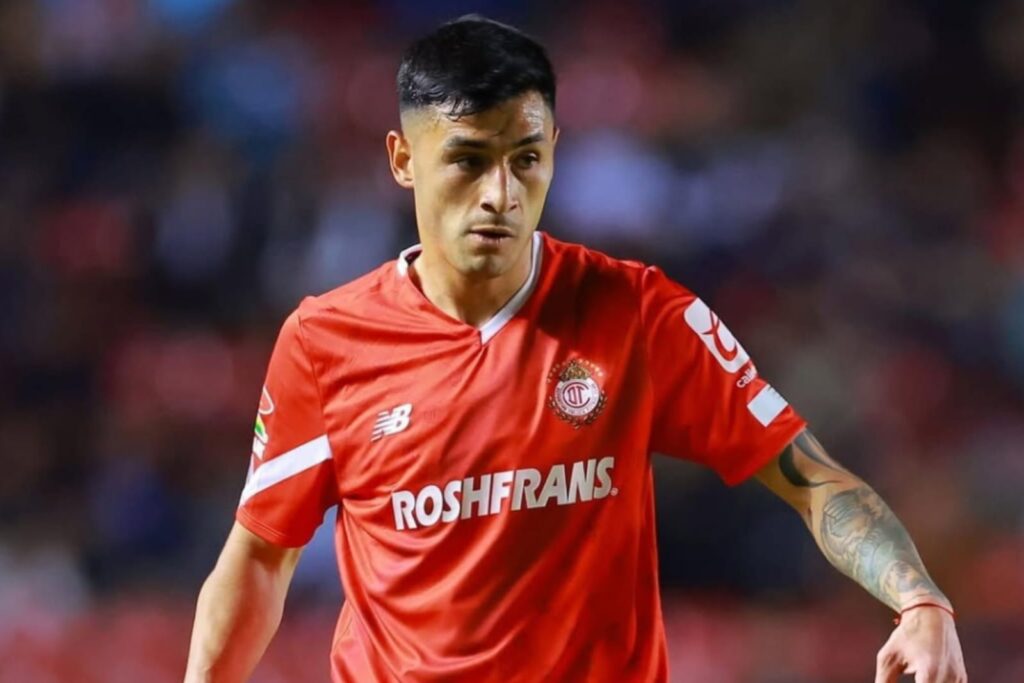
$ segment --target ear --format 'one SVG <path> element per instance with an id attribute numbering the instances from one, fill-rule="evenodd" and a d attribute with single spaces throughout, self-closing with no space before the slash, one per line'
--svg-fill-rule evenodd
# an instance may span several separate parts
<path id="1" fill-rule="evenodd" d="M 557 143 L 560 131 L 560 129 L 556 125 L 553 130 L 552 143 L 553 148 Z"/>
<path id="2" fill-rule="evenodd" d="M 386 144 L 391 171 L 397 183 L 403 188 L 412 189 L 414 185 L 413 176 L 413 170 L 411 158 L 411 146 L 408 140 L 400 131 L 390 130 L 386 137 Z"/>

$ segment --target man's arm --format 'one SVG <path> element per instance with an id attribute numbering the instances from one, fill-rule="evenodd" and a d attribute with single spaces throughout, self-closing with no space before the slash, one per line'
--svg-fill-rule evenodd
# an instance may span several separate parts
<path id="1" fill-rule="evenodd" d="M 826 558 L 840 571 L 853 579 L 881 601 L 898 612 L 922 603 L 932 603 L 952 609 L 950 602 L 930 578 L 907 531 L 888 506 L 871 487 L 833 460 L 809 431 L 804 430 L 775 460 L 757 472 L 757 479 L 793 507 L 801 516 Z M 920 607 L 907 613 L 879 655 L 876 682 L 895 682 L 901 672 L 917 673 L 916 681 L 927 682 L 967 681 L 963 661 L 951 614 L 936 607 Z"/>
<path id="2" fill-rule="evenodd" d="M 930 578 L 907 531 L 888 506 L 867 484 L 834 461 L 810 432 L 805 429 L 777 458 L 755 475 L 761 482 L 793 507 L 800 514 L 826 558 L 840 571 L 856 581 L 878 599 L 896 611 L 919 602 L 935 602 L 951 608 L 950 603 Z"/>
<path id="3" fill-rule="evenodd" d="M 283 548 L 266 542 L 235 522 L 214 569 L 202 587 L 198 601 L 185 679 L 185 683 L 230 683 L 245 681 L 255 667 L 279 625 L 286 594 L 301 552 L 301 548 Z"/>

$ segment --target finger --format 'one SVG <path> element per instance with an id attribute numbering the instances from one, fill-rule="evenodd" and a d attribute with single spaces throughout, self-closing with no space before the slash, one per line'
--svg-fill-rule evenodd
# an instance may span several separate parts
<path id="1" fill-rule="evenodd" d="M 968 683 L 968 677 L 964 660 L 961 652 L 957 652 L 955 660 L 950 670 L 952 676 L 951 680 L 954 683 Z"/>
<path id="2" fill-rule="evenodd" d="M 915 674 L 914 683 L 948 683 L 948 679 L 944 676 L 940 676 L 940 667 L 934 662 L 926 661 L 910 668 Z"/>
<path id="3" fill-rule="evenodd" d="M 960 683 L 964 680 L 955 661 L 945 661 L 940 665 L 935 679 L 937 683 Z"/>
<path id="4" fill-rule="evenodd" d="M 887 651 L 883 649 L 878 655 L 876 662 L 876 670 L 875 683 L 898 683 L 898 679 L 904 668 L 897 654 L 891 651 Z"/>
<path id="5" fill-rule="evenodd" d="M 966 675 L 961 666 L 955 661 L 947 661 L 939 666 L 935 679 L 936 683 L 966 683 Z"/>

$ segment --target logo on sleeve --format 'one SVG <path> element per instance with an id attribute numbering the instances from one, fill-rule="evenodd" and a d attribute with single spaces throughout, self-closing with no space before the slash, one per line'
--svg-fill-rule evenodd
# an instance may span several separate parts
<path id="1" fill-rule="evenodd" d="M 548 376 L 548 383 L 556 382 L 553 392 L 548 401 L 548 405 L 558 417 L 566 421 L 576 429 L 595 421 L 603 409 L 608 398 L 595 379 L 603 375 L 602 371 L 594 364 L 584 360 L 574 359 L 553 369 Z"/>
<path id="2" fill-rule="evenodd" d="M 252 445 L 252 454 L 258 459 L 262 459 L 269 439 L 269 435 L 263 419 L 264 416 L 268 416 L 274 412 L 275 407 L 272 398 L 264 385 L 263 389 L 254 428 L 254 439 Z"/>
<path id="3" fill-rule="evenodd" d="M 258 410 L 258 415 L 268 415 L 274 412 L 275 408 L 275 405 L 265 385 L 262 392 Z"/>
<path id="4" fill-rule="evenodd" d="M 736 373 L 749 362 L 750 357 L 729 330 L 713 311 L 700 299 L 696 299 L 687 309 L 684 314 L 685 321 L 698 335 L 722 367 L 730 373 Z"/>
<path id="5" fill-rule="evenodd" d="M 412 407 L 412 403 L 408 403 L 397 406 L 390 410 L 386 410 L 379 413 L 371 435 L 371 442 L 374 442 L 386 436 L 397 434 L 407 429 L 410 424 Z"/>

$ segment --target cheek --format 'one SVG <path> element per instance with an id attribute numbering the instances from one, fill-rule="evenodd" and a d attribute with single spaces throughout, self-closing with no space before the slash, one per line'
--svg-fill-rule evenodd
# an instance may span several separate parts
<path id="1" fill-rule="evenodd" d="M 527 202 L 532 209 L 538 209 L 543 204 L 550 185 L 550 173 L 539 174 L 523 183 L 523 192 Z"/>
<path id="2" fill-rule="evenodd" d="M 423 192 L 435 211 L 443 210 L 445 203 L 451 200 L 454 192 L 454 183 L 442 172 L 435 172 L 429 175 L 428 181 L 417 184 L 417 189 Z"/>
<path id="3" fill-rule="evenodd" d="M 471 205 L 476 197 L 476 184 L 462 176 L 450 176 L 441 179 L 435 188 L 435 195 L 442 206 L 442 210 L 451 213 L 461 212 L 467 204 Z"/>

